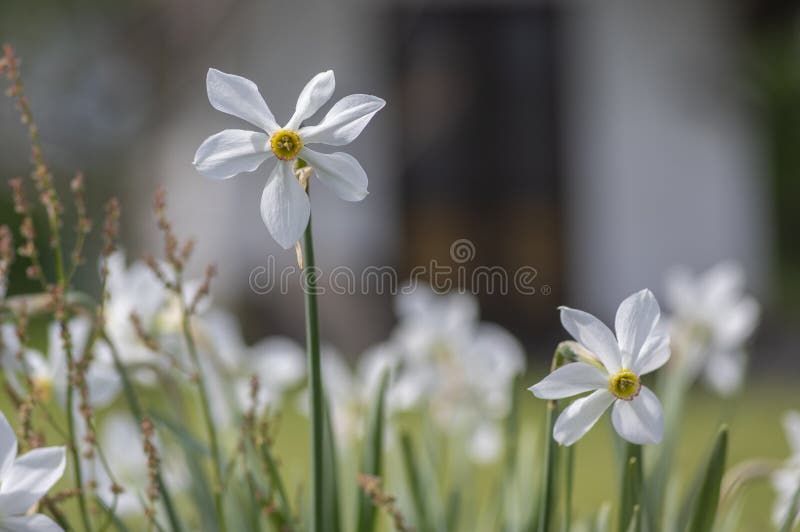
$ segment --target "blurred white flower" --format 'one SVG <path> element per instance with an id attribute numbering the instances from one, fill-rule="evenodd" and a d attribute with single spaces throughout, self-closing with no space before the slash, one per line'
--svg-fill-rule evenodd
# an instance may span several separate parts
<path id="1" fill-rule="evenodd" d="M 237 381 L 236 388 L 237 397 L 241 408 L 246 409 L 250 407 L 250 378 L 253 374 L 258 377 L 259 383 L 258 394 L 256 398 L 256 409 L 259 414 L 267 407 L 278 408 L 282 405 L 287 394 L 301 386 L 306 376 L 305 352 L 301 346 L 291 339 L 283 337 L 270 337 L 261 341 L 249 349 L 244 361 L 247 372 L 245 376 Z"/>
<path id="2" fill-rule="evenodd" d="M 168 293 L 161 282 L 144 262 L 138 261 L 127 267 L 124 253 L 118 251 L 107 258 L 108 273 L 107 286 L 109 298 L 105 305 L 104 312 L 106 333 L 119 352 L 121 359 L 127 364 L 155 363 L 156 356 L 141 342 L 131 321 L 131 314 L 135 312 L 147 332 L 155 327 L 159 312 L 166 305 Z"/>
<path id="3" fill-rule="evenodd" d="M 32 450 L 20 457 L 17 456 L 17 440 L 13 430 L 4 415 L 0 411 L 0 530 L 11 532 L 46 532 L 59 531 L 63 529 L 45 515 L 30 512 L 33 507 L 62 476 L 66 465 L 66 453 L 64 447 L 46 447 Z"/>
<path id="4" fill-rule="evenodd" d="M 553 438 L 563 445 L 571 445 L 581 438 L 613 403 L 612 422 L 621 437 L 634 444 L 658 443 L 662 440 L 664 425 L 663 412 L 660 402 L 653 392 L 641 384 L 641 377 L 663 366 L 670 357 L 669 337 L 656 331 L 661 309 L 652 293 L 645 289 L 626 298 L 618 308 L 615 321 L 616 336 L 600 320 L 588 313 L 561 306 L 561 321 L 566 330 L 597 359 L 597 365 L 581 361 L 569 363 L 558 368 L 530 389 L 536 397 L 544 399 L 561 399 L 591 391 L 589 395 L 575 400 L 561 413 L 554 426 Z"/>
<path id="5" fill-rule="evenodd" d="M 254 171 L 263 163 L 274 156 L 278 160 L 268 179 L 261 198 L 261 212 L 264 223 L 275 240 L 286 249 L 292 247 L 306 228 L 310 214 L 310 204 L 307 194 L 294 174 L 293 165 L 298 157 L 312 167 L 320 180 L 346 201 L 361 201 L 367 194 L 368 177 L 356 159 L 345 153 L 325 154 L 310 150 L 307 145 L 316 143 L 337 146 L 349 144 L 357 137 L 373 117 L 385 104 L 384 100 L 370 95 L 357 94 L 344 97 L 335 104 L 317 126 L 303 126 L 303 122 L 314 115 L 331 98 L 335 85 L 333 70 L 320 73 L 310 80 L 299 95 L 295 112 L 285 126 L 280 127 L 253 82 L 239 76 L 227 74 L 210 68 L 207 75 L 207 90 L 210 103 L 216 109 L 244 120 L 265 131 L 225 130 L 206 139 L 197 150 L 193 163 L 202 174 L 215 179 L 226 179 L 241 173 Z"/>
<path id="6" fill-rule="evenodd" d="M 666 277 L 667 301 L 673 312 L 671 323 L 671 333 L 678 363 L 695 375 L 702 373 L 706 382 L 720 395 L 729 395 L 740 388 L 744 377 L 746 361 L 744 345 L 752 334 L 758 322 L 760 309 L 756 300 L 744 293 L 745 277 L 741 266 L 732 262 L 722 262 L 700 275 L 694 276 L 684 268 L 675 269 Z"/>
<path id="7" fill-rule="evenodd" d="M 498 325 L 479 322 L 478 304 L 473 296 L 459 293 L 440 295 L 428 287 L 418 285 L 413 292 L 398 296 L 396 306 L 399 323 L 390 341 L 366 352 L 359 366 L 362 376 L 361 386 L 370 392 L 363 400 L 372 401 L 379 377 L 387 368 L 391 373 L 390 385 L 387 391 L 387 408 L 389 412 L 407 411 L 420 407 L 428 408 L 435 422 L 453 436 L 470 442 L 467 447 L 471 458 L 480 463 L 492 462 L 502 450 L 502 436 L 498 424 L 509 412 L 513 379 L 525 369 L 524 350 L 514 336 Z"/>
<path id="8" fill-rule="evenodd" d="M 33 388 L 33 392 L 40 401 L 48 401 L 54 395 L 62 406 L 66 406 L 67 378 L 67 358 L 63 343 L 60 324 L 55 322 L 48 326 L 48 351 L 46 356 L 34 349 L 25 349 L 22 362 L 18 361 L 19 342 L 11 326 L 4 326 L 3 333 L 6 350 L 3 354 L 4 365 L 11 384 L 18 392 L 23 389 L 18 376 L 27 375 Z M 92 359 L 85 377 L 89 395 L 89 404 L 94 407 L 102 407 L 110 404 L 121 390 L 121 383 L 108 346 L 103 340 L 96 340 L 92 348 L 91 355 Z M 87 317 L 80 316 L 68 321 L 73 356 L 77 359 L 86 355 L 85 351 L 91 332 L 91 322 Z"/>
<path id="9" fill-rule="evenodd" d="M 776 500 L 773 506 L 772 519 L 776 526 L 781 526 L 786 519 L 791 506 L 792 500 L 800 487 L 800 411 L 789 411 L 783 415 L 783 424 L 790 450 L 790 455 L 782 467 L 773 474 L 771 480 L 776 493 Z M 796 526 L 800 520 L 799 516 L 794 525 Z"/>
<path id="10" fill-rule="evenodd" d="M 180 298 L 172 291 L 166 288 L 145 262 L 137 261 L 127 266 L 123 252 L 116 252 L 107 259 L 109 272 L 107 282 L 108 298 L 105 308 L 106 334 L 118 351 L 123 363 L 134 368 L 132 374 L 141 385 L 153 385 L 156 381 L 153 369 L 157 367 L 168 367 L 173 360 L 185 368 L 191 368 L 182 334 L 182 306 Z M 173 359 L 154 353 L 142 342 L 131 319 L 132 314 L 136 315 L 144 332 L 151 338 L 157 341 Z M 194 279 L 184 279 L 182 297 L 187 304 L 194 301 L 202 282 Z M 199 317 L 211 308 L 211 298 L 207 296 L 199 300 L 192 322 L 193 332 L 203 327 L 198 323 Z M 160 268 L 167 281 L 174 282 L 175 273 L 170 265 L 161 262 Z"/>

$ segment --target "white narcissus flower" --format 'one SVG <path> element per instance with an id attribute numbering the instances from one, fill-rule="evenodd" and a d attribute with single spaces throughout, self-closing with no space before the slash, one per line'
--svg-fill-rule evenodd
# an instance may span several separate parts
<path id="1" fill-rule="evenodd" d="M 63 474 L 66 462 L 65 447 L 51 447 L 34 449 L 22 456 L 17 457 L 17 440 L 13 430 L 4 415 L 0 412 L 0 530 L 11 532 L 49 532 L 62 531 L 62 528 L 45 515 L 29 512 L 34 506 L 60 478 Z"/>
<path id="2" fill-rule="evenodd" d="M 615 321 L 616 337 L 600 320 L 588 313 L 561 306 L 561 321 L 566 330 L 598 360 L 596 365 L 581 361 L 569 363 L 558 368 L 530 389 L 536 397 L 543 399 L 561 399 L 591 391 L 590 395 L 574 400 L 561 414 L 554 425 L 553 438 L 563 445 L 571 445 L 583 436 L 612 404 L 612 423 L 621 437 L 634 444 L 658 443 L 662 439 L 664 427 L 663 411 L 659 400 L 651 390 L 642 385 L 641 377 L 661 367 L 668 361 L 670 354 L 669 337 L 656 331 L 661 309 L 650 290 L 642 290 L 625 299 L 618 308 Z"/>
<path id="3" fill-rule="evenodd" d="M 772 513 L 772 520 L 776 526 L 781 526 L 787 518 L 794 497 L 800 487 L 800 411 L 789 411 L 784 414 L 783 423 L 791 454 L 782 467 L 771 476 L 772 485 L 776 492 L 776 498 Z M 794 523 L 795 527 L 800 519 L 800 515 Z"/>
<path id="4" fill-rule="evenodd" d="M 752 334 L 758 322 L 760 307 L 754 298 L 745 294 L 745 276 L 741 266 L 732 262 L 721 262 L 701 275 L 693 276 L 688 270 L 681 268 L 673 270 L 667 277 L 666 286 L 667 301 L 674 314 L 671 320 L 672 335 L 677 361 L 693 375 L 702 374 L 706 382 L 720 395 L 730 395 L 740 388 L 744 379 L 746 360 L 744 345 Z"/>
<path id="5" fill-rule="evenodd" d="M 345 201 L 361 201 L 367 194 L 368 177 L 356 159 L 345 153 L 324 154 L 311 150 L 307 145 L 318 144 L 337 146 L 349 144 L 359 135 L 373 117 L 385 104 L 384 100 L 374 96 L 359 94 L 349 95 L 336 102 L 318 125 L 306 126 L 302 124 L 331 99 L 335 84 L 333 71 L 322 72 L 311 79 L 299 95 L 294 114 L 282 128 L 252 81 L 211 68 L 207 75 L 207 90 L 210 103 L 216 109 L 249 122 L 262 130 L 258 132 L 234 129 L 225 130 L 206 139 L 197 150 L 193 163 L 198 171 L 211 178 L 226 179 L 241 173 L 254 171 L 267 160 L 275 157 L 277 162 L 268 179 L 261 198 L 261 213 L 264 223 L 275 240 L 284 248 L 291 248 L 299 239 L 306 227 L 310 216 L 310 199 L 294 174 L 293 165 L 300 158 L 313 168 L 319 179 Z"/>

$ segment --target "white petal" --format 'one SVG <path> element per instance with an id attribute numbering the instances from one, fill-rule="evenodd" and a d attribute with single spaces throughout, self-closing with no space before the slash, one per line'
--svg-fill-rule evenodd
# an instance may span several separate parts
<path id="1" fill-rule="evenodd" d="M 615 372 L 621 370 L 621 357 L 617 340 L 607 326 L 591 314 L 578 310 L 560 306 L 561 314 L 561 322 L 565 329 L 580 343 L 592 352 L 606 368 L 610 372 Z"/>
<path id="2" fill-rule="evenodd" d="M 660 317 L 660 308 L 655 298 L 650 290 L 644 289 L 626 298 L 620 305 L 616 313 L 615 326 L 616 335 L 620 348 L 623 353 L 623 358 L 632 357 L 630 361 L 623 360 L 623 365 L 627 367 L 634 362 L 641 348 L 650 335 Z"/>
<path id="3" fill-rule="evenodd" d="M 782 420 L 787 440 L 789 444 L 793 457 L 800 457 L 800 412 L 796 411 L 790 411 L 785 413 Z"/>
<path id="4" fill-rule="evenodd" d="M 584 362 L 573 362 L 560 367 L 548 375 L 538 383 L 528 389 L 537 397 L 543 399 L 559 399 L 579 394 L 590 390 L 607 389 L 609 385 L 609 376 L 596 367 Z"/>
<path id="5" fill-rule="evenodd" d="M 224 73 L 213 68 L 208 70 L 207 79 L 207 89 L 209 101 L 214 108 L 222 112 L 241 118 L 262 129 L 270 135 L 280 129 L 273 115 L 253 82 L 243 77 Z"/>
<path id="6" fill-rule="evenodd" d="M 4 479 L 17 454 L 17 447 L 18 445 L 16 436 L 13 430 L 4 414 L 0 411 L 0 479 Z"/>
<path id="7" fill-rule="evenodd" d="M 353 141 L 363 130 L 372 118 L 386 104 L 383 99 L 371 95 L 355 94 L 344 97 L 335 104 L 318 125 L 301 128 L 300 134 L 305 143 L 319 143 L 336 146 L 344 145 Z"/>
<path id="8" fill-rule="evenodd" d="M 0 531 L 7 532 L 63 532 L 63 529 L 55 522 L 47 516 L 42 514 L 34 514 L 32 515 L 13 517 L 6 517 L 0 518 Z"/>
<path id="9" fill-rule="evenodd" d="M 731 261 L 725 261 L 715 265 L 704 273 L 699 280 L 701 293 L 704 301 L 716 305 L 724 304 L 734 297 L 743 292 L 745 283 L 745 275 L 743 267 L 738 263 Z"/>
<path id="10" fill-rule="evenodd" d="M 644 375 L 656 370 L 664 365 L 669 359 L 671 354 L 670 343 L 670 337 L 666 334 L 654 334 L 649 336 L 640 350 L 639 355 L 634 361 L 632 370 L 638 375 Z"/>
<path id="11" fill-rule="evenodd" d="M 746 297 L 735 303 L 730 305 L 715 316 L 714 324 L 715 340 L 722 346 L 729 348 L 736 348 L 741 346 L 753 332 L 758 322 L 760 307 L 757 301 L 751 297 Z"/>
<path id="12" fill-rule="evenodd" d="M 367 195 L 368 179 L 366 173 L 356 159 L 348 154 L 340 152 L 329 154 L 319 153 L 303 147 L 300 156 L 313 167 L 320 181 L 329 187 L 342 199 L 348 201 L 360 201 Z"/>
<path id="13" fill-rule="evenodd" d="M 66 462 L 66 453 L 64 447 L 46 447 L 32 450 L 14 461 L 0 487 L 0 494 L 14 495 L 9 502 L 2 504 L 2 511 L 7 515 L 23 514 L 37 502 L 59 479 L 63 474 Z"/>
<path id="14" fill-rule="evenodd" d="M 619 435 L 628 441 L 635 444 L 651 444 L 660 442 L 663 436 L 664 425 L 663 412 L 660 402 L 653 392 L 643 385 L 640 392 L 632 401 L 617 400 L 612 411 L 612 422 Z"/>
<path id="15" fill-rule="evenodd" d="M 264 223 L 275 240 L 285 249 L 289 249 L 298 241 L 308 225 L 310 213 L 310 204 L 307 194 L 295 176 L 290 163 L 284 162 L 279 162 L 273 171 L 263 191 L 261 202 L 261 213 Z"/>
<path id="16" fill-rule="evenodd" d="M 295 112 L 285 127 L 285 129 L 295 130 L 300 127 L 303 121 L 315 114 L 331 97 L 335 88 L 335 78 L 332 69 L 318 74 L 308 82 L 301 92 L 298 98 Z"/>
<path id="17" fill-rule="evenodd" d="M 740 350 L 716 350 L 709 355 L 705 368 L 704 376 L 707 383 L 719 394 L 723 396 L 728 396 L 740 389 L 743 383 L 747 358 L 744 352 Z"/>
<path id="18" fill-rule="evenodd" d="M 268 147 L 269 139 L 265 133 L 241 130 L 225 130 L 206 139 L 200 146 L 195 155 L 193 163 L 199 172 L 209 177 L 217 179 L 226 179 L 241 173 L 255 171 L 272 153 Z"/>
<path id="19" fill-rule="evenodd" d="M 553 434 L 554 439 L 563 445 L 568 446 L 573 444 L 585 434 L 597 421 L 606 409 L 611 405 L 615 398 L 608 390 L 598 390 L 588 396 L 578 399 L 569 405 L 561 414 L 555 423 Z"/>
<path id="20" fill-rule="evenodd" d="M 499 456 L 503 447 L 503 436 L 497 424 L 486 421 L 482 423 L 475 428 L 470 437 L 468 445 L 469 454 L 473 461 L 478 464 L 489 464 L 495 461 Z"/>

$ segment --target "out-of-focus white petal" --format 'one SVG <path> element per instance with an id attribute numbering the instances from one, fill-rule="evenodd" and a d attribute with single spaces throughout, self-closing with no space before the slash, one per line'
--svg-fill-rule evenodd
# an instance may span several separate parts
<path id="1" fill-rule="evenodd" d="M 320 181 L 333 190 L 336 195 L 345 201 L 361 201 L 368 193 L 368 179 L 366 173 L 357 160 L 350 155 L 342 152 L 327 154 L 316 152 L 307 148 L 303 148 L 300 153 L 300 157 L 307 161 L 309 165 L 313 167 Z"/>
<path id="2" fill-rule="evenodd" d="M 660 442 L 663 436 L 664 425 L 663 412 L 660 402 L 653 392 L 643 385 L 639 395 L 629 401 L 617 400 L 612 411 L 612 422 L 619 435 L 628 441 L 635 444 L 652 444 Z"/>
<path id="3" fill-rule="evenodd" d="M 656 370 L 664 365 L 669 360 L 671 352 L 670 345 L 670 337 L 666 334 L 654 334 L 650 335 L 640 350 L 639 355 L 635 360 L 632 369 L 639 376 L 644 375 Z"/>
<path id="4" fill-rule="evenodd" d="M 499 428 L 496 423 L 488 422 L 482 422 L 473 431 L 470 437 L 468 445 L 468 451 L 471 459 L 478 464 L 489 464 L 495 462 L 500 455 L 503 445 L 503 437 Z"/>
<path id="5" fill-rule="evenodd" d="M 561 306 L 561 322 L 564 327 L 578 342 L 582 344 L 596 356 L 609 372 L 615 372 L 621 370 L 621 357 L 618 342 L 607 326 L 591 314 L 578 310 Z"/>
<path id="6" fill-rule="evenodd" d="M 608 389 L 610 376 L 596 367 L 584 362 L 573 362 L 557 368 L 538 383 L 528 389 L 537 397 L 543 399 L 559 399 L 568 397 L 592 390 Z"/>
<path id="7" fill-rule="evenodd" d="M 31 515 L 12 517 L 4 517 L 0 518 L 0 529 L 4 532 L 63 532 L 63 529 L 55 522 L 47 516 L 43 514 L 33 514 Z"/>
<path id="8" fill-rule="evenodd" d="M 715 339 L 719 346 L 725 348 L 738 348 L 750 337 L 758 323 L 760 307 L 757 301 L 752 297 L 744 297 L 740 301 L 727 305 L 725 311 L 720 311 L 713 320 L 714 326 Z"/>
<path id="9" fill-rule="evenodd" d="M 739 390 L 742 385 L 747 361 L 747 357 L 743 351 L 737 349 L 732 351 L 724 350 L 715 350 L 708 356 L 708 360 L 705 367 L 704 376 L 707 383 L 718 393 L 723 396 L 728 396 Z"/>
<path id="10" fill-rule="evenodd" d="M 355 94 L 344 97 L 335 104 L 318 125 L 305 127 L 299 131 L 305 144 L 320 143 L 335 146 L 345 145 L 353 141 L 363 130 L 372 118 L 387 103 L 382 99 L 371 95 Z"/>
<path id="11" fill-rule="evenodd" d="M 650 335 L 660 318 L 660 309 L 658 303 L 650 290 L 644 289 L 630 296 L 623 301 L 618 308 L 615 320 L 615 328 L 617 340 L 622 353 L 622 366 L 630 368 L 634 364 L 642 347 Z"/>
<path id="12" fill-rule="evenodd" d="M 302 347 L 291 339 L 282 337 L 270 337 L 261 341 L 251 348 L 248 358 L 253 369 L 260 379 L 263 387 L 276 392 L 280 395 L 289 389 L 300 385 L 306 375 L 305 360 L 305 353 Z"/>
<path id="13" fill-rule="evenodd" d="M 745 279 L 745 275 L 743 267 L 739 264 L 733 261 L 723 261 L 715 265 L 705 272 L 699 279 L 699 290 L 703 301 L 720 309 L 725 307 L 727 303 L 738 297 L 744 291 Z"/>
<path id="14" fill-rule="evenodd" d="M 310 204 L 307 194 L 295 176 L 290 163 L 280 161 L 271 174 L 263 191 L 260 208 L 263 221 L 273 238 L 285 249 L 291 248 L 300 238 L 307 227 L 310 215 Z"/>
<path id="15" fill-rule="evenodd" d="M 271 135 L 279 129 L 274 117 L 258 90 L 257 86 L 251 81 L 240 76 L 227 74 L 213 68 L 208 70 L 207 79 L 207 89 L 209 101 L 214 108 L 222 112 L 235 116 L 251 123 L 262 129 Z"/>
<path id="16" fill-rule="evenodd" d="M 318 74 L 311 79 L 302 90 L 298 98 L 295 112 L 285 127 L 285 129 L 296 130 L 301 126 L 302 122 L 315 114 L 331 97 L 335 88 L 335 78 L 332 69 Z"/>
<path id="17" fill-rule="evenodd" d="M 0 494 L 14 494 L 10 501 L 4 502 L 0 511 L 6 515 L 18 515 L 23 514 L 37 502 L 59 479 L 62 475 L 66 464 L 66 453 L 64 447 L 46 447 L 32 450 L 15 460 L 7 472 L 0 487 Z"/>
<path id="18" fill-rule="evenodd" d="M 674 311 L 679 314 L 685 314 L 697 312 L 699 296 L 697 287 L 691 272 L 687 267 L 680 266 L 672 268 L 668 271 L 665 277 L 665 294 L 668 306 Z"/>
<path id="19" fill-rule="evenodd" d="M 597 421 L 606 409 L 614 402 L 615 398 L 608 390 L 597 390 L 588 396 L 575 400 L 559 416 L 555 424 L 553 434 L 554 439 L 561 444 L 567 446 L 571 445 L 581 438 Z"/>
<path id="20" fill-rule="evenodd" d="M 13 429 L 4 414 L 0 411 L 0 480 L 5 478 L 17 454 L 18 445 L 16 436 Z"/>
<path id="21" fill-rule="evenodd" d="M 243 130 L 228 129 L 207 138 L 200 146 L 195 155 L 193 163 L 199 172 L 214 179 L 226 179 L 245 172 L 251 172 L 255 170 L 272 155 L 268 145 L 269 139 L 267 135 L 263 133 Z"/>

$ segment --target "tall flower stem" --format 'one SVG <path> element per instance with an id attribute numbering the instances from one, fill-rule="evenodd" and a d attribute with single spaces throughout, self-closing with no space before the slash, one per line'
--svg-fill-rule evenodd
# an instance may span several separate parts
<path id="1" fill-rule="evenodd" d="M 320 532 L 325 518 L 323 509 L 324 505 L 323 491 L 324 485 L 323 473 L 324 461 L 324 429 L 323 390 L 320 357 L 320 344 L 319 323 L 317 299 L 317 275 L 314 256 L 312 226 L 311 217 L 304 234 L 303 257 L 304 266 L 303 271 L 305 302 L 307 357 L 309 372 L 309 384 L 311 400 L 311 409 L 312 499 L 311 532 Z"/>
<path id="2" fill-rule="evenodd" d="M 221 454 L 215 425 L 211 411 L 207 388 L 207 383 L 191 329 L 190 318 L 190 313 L 184 297 L 179 293 L 182 309 L 182 329 L 190 356 L 197 372 L 197 385 L 201 400 L 201 406 L 205 424 L 208 434 L 212 457 L 214 464 L 215 483 L 214 490 L 214 497 L 219 529 L 222 532 L 227 531 L 223 499 L 223 468 Z M 178 286 L 182 286 L 179 281 Z"/>

